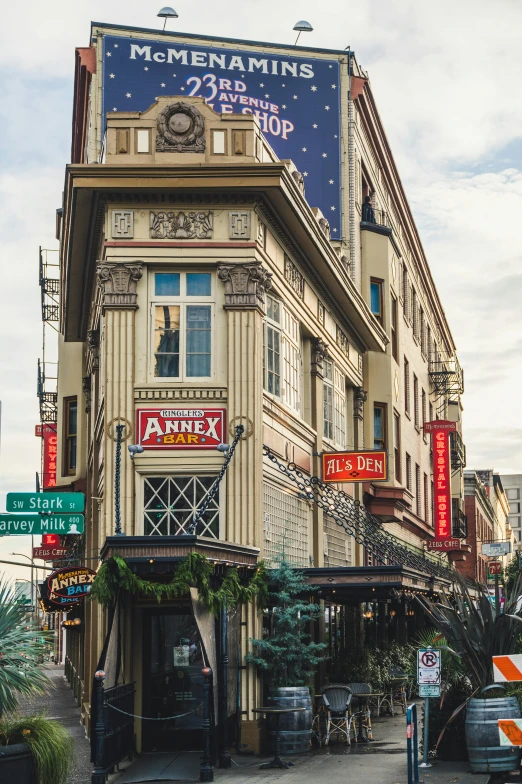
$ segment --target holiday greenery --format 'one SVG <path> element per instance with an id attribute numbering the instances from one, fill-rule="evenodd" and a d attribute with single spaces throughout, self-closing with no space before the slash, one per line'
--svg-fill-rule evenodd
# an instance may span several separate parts
<path id="1" fill-rule="evenodd" d="M 308 685 L 316 667 L 322 661 L 325 644 L 313 642 L 308 630 L 310 624 L 321 614 L 321 606 L 307 601 L 305 597 L 313 590 L 305 581 L 301 571 L 293 568 L 282 558 L 277 568 L 269 571 L 267 576 L 271 590 L 269 594 L 272 606 L 271 615 L 273 622 L 273 629 L 270 637 L 251 640 L 255 651 L 247 656 L 247 661 L 254 664 L 261 670 L 270 674 L 271 686 L 278 687 Z"/>
<path id="2" fill-rule="evenodd" d="M 103 606 L 108 607 L 114 603 L 120 591 L 124 591 L 134 595 L 138 594 L 158 600 L 169 599 L 188 594 L 191 588 L 196 588 L 200 599 L 210 611 L 217 612 L 222 606 L 250 602 L 256 598 L 262 607 L 266 604 L 267 593 L 266 570 L 262 561 L 258 564 L 252 577 L 246 580 L 241 578 L 238 568 L 228 566 L 218 587 L 214 587 L 214 564 L 210 562 L 206 556 L 198 553 L 191 553 L 178 564 L 175 574 L 169 582 L 154 581 L 136 575 L 121 556 L 116 555 L 110 558 L 101 565 L 94 580 L 90 595 Z"/>

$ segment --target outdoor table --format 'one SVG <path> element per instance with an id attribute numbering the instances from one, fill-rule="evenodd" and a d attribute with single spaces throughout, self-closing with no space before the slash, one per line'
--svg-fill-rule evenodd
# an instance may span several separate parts
<path id="1" fill-rule="evenodd" d="M 370 697 L 373 696 L 370 691 L 358 691 L 357 688 L 358 684 L 353 683 L 348 685 L 352 692 L 352 705 L 354 699 L 358 701 L 358 705 L 359 709 L 358 714 L 358 733 L 356 739 L 356 743 L 368 743 L 370 739 L 369 737 L 364 737 L 363 730 L 363 710 L 368 704 Z"/>
<path id="2" fill-rule="evenodd" d="M 294 763 L 281 760 L 280 755 L 280 716 L 287 713 L 304 711 L 306 707 L 291 707 L 283 708 L 272 706 L 267 706 L 253 709 L 253 713 L 260 713 L 268 715 L 274 715 L 276 719 L 275 750 L 275 754 L 274 759 L 267 763 L 260 764 L 260 769 L 277 768 L 286 769 L 294 765 Z"/>

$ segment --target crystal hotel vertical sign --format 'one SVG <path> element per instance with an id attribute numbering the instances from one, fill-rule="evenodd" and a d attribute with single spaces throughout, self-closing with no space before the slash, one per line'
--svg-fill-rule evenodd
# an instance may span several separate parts
<path id="1" fill-rule="evenodd" d="M 450 538 L 452 534 L 451 495 L 451 469 L 449 436 L 450 432 L 456 431 L 456 422 L 441 420 L 424 423 L 424 432 L 431 434 L 432 440 L 433 470 L 433 494 L 435 539 L 440 541 Z"/>

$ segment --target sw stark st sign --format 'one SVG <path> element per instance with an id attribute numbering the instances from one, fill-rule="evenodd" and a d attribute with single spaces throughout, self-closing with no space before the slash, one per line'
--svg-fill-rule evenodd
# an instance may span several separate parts
<path id="1" fill-rule="evenodd" d="M 387 479 L 387 453 L 383 451 L 369 450 L 368 451 L 346 452 L 322 452 L 322 482 L 343 482 L 382 481 Z"/>
<path id="2" fill-rule="evenodd" d="M 225 440 L 226 435 L 225 426 L 225 409 L 137 409 L 137 426 L 138 442 L 146 449 L 214 449 Z"/>
<path id="3" fill-rule="evenodd" d="M 432 438 L 433 469 L 434 489 L 433 495 L 435 540 L 442 540 L 449 539 L 452 534 L 451 485 L 451 477 L 449 432 L 456 432 L 457 426 L 456 422 L 441 420 L 424 423 L 424 432 L 431 434 Z"/>

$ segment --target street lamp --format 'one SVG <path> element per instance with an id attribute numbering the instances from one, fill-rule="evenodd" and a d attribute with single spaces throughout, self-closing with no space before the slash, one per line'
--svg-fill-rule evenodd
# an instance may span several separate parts
<path id="1" fill-rule="evenodd" d="M 312 26 L 308 21 L 302 20 L 296 23 L 293 29 L 294 31 L 298 31 L 298 33 L 294 46 L 296 45 L 302 32 L 310 32 L 314 30 Z"/>
<path id="2" fill-rule="evenodd" d="M 26 558 L 31 561 L 31 602 L 33 617 L 35 612 L 36 598 L 36 593 L 33 601 L 34 579 L 34 557 L 32 556 L 30 557 L 24 554 L 18 553 L 10 553 L 10 555 L 13 555 Z"/>
<path id="3" fill-rule="evenodd" d="M 158 12 L 157 16 L 165 19 L 164 24 L 163 31 L 165 31 L 166 24 L 167 18 L 178 18 L 177 12 L 171 7 L 164 7 Z"/>

